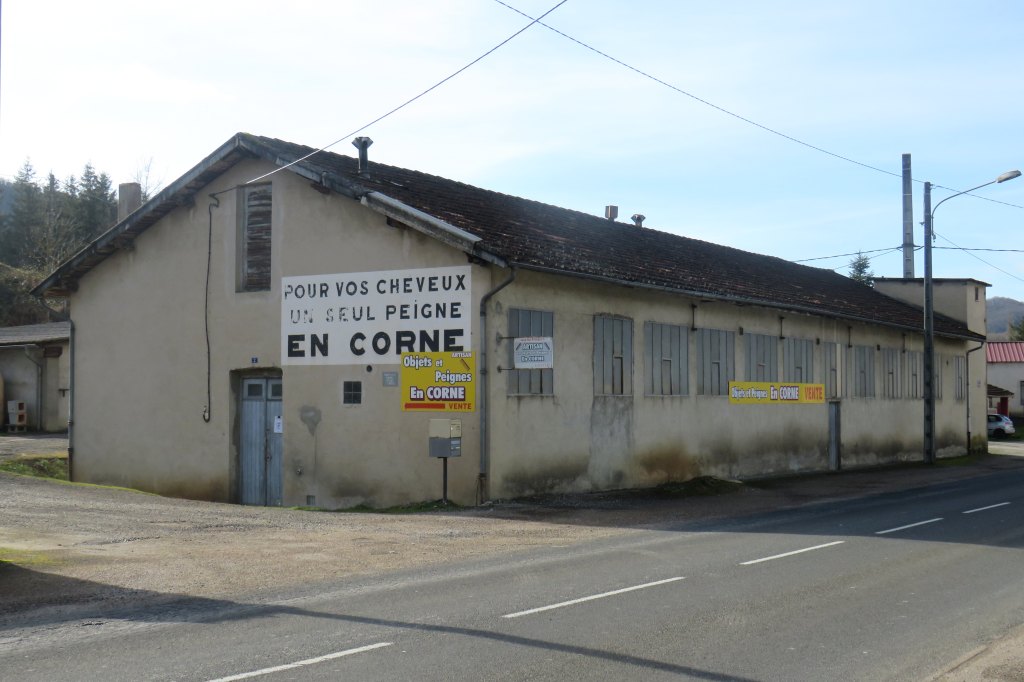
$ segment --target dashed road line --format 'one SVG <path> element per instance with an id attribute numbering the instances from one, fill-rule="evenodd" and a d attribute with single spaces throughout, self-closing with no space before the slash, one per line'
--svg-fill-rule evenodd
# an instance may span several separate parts
<path id="1" fill-rule="evenodd" d="M 799 554 L 833 546 L 845 543 L 845 541 L 835 541 L 832 542 L 805 548 L 771 556 L 757 559 L 740 563 L 741 566 L 752 565 Z"/>
<path id="2" fill-rule="evenodd" d="M 333 653 L 318 657 L 287 664 L 210 680 L 209 682 L 232 682 L 282 671 L 308 666 L 343 657 L 391 646 L 391 642 L 383 642 Z"/>
<path id="3" fill-rule="evenodd" d="M 1009 505 L 1012 503 L 1008 502 L 1003 502 L 979 508 L 969 510 L 961 512 L 964 514 L 969 514 L 988 510 Z"/>
<path id="4" fill-rule="evenodd" d="M 685 577 L 674 577 L 658 581 L 643 584 L 585 597 L 509 614 L 504 615 L 501 617 L 510 619 L 573 605 L 643 589 L 683 580 Z"/>
<path id="5" fill-rule="evenodd" d="M 919 522 L 898 527 L 876 532 L 875 535 L 882 535 L 920 526 L 937 522 L 943 520 L 942 516 L 935 518 Z"/>

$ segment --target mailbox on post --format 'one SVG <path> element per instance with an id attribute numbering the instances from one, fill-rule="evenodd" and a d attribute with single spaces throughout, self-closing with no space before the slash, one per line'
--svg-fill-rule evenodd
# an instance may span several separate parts
<path id="1" fill-rule="evenodd" d="M 431 419 L 429 423 L 429 430 L 428 453 L 430 457 L 442 458 L 443 464 L 443 502 L 446 506 L 448 502 L 447 493 L 447 461 L 449 457 L 461 457 L 462 423 L 460 419 Z"/>
<path id="2" fill-rule="evenodd" d="M 445 458 L 461 456 L 462 423 L 460 419 L 431 419 L 429 427 L 429 456 Z"/>

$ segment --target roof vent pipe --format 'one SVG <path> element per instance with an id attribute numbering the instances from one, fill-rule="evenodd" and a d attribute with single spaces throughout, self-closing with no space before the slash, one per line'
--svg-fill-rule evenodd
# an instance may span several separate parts
<path id="1" fill-rule="evenodd" d="M 354 139 L 351 143 L 359 150 L 358 168 L 358 172 L 361 177 L 368 177 L 368 147 L 374 143 L 371 138 L 361 136 Z"/>
<path id="2" fill-rule="evenodd" d="M 632 215 L 631 218 L 637 227 L 642 227 L 642 223 L 647 217 L 643 215 L 638 213 Z"/>
<path id="3" fill-rule="evenodd" d="M 607 205 L 605 208 L 605 218 L 611 221 L 617 220 L 618 212 L 618 206 L 612 205 Z"/>

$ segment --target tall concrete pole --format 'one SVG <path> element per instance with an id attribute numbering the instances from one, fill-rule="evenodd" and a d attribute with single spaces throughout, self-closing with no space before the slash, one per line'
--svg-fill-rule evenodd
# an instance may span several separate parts
<path id="1" fill-rule="evenodd" d="M 913 214 L 913 182 L 911 170 L 911 157 L 910 153 L 903 153 L 902 158 L 903 222 L 903 279 L 914 279 L 914 237 Z"/>

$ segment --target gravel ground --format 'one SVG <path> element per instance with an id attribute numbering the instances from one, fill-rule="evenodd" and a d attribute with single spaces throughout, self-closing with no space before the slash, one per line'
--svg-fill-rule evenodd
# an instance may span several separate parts
<path id="1" fill-rule="evenodd" d="M 687 520 L 720 518 L 956 480 L 1003 469 L 1024 467 L 1024 456 L 987 456 L 965 467 L 909 467 L 805 476 L 757 482 L 724 495 L 667 497 L 633 492 L 551 496 L 450 512 L 401 515 L 310 512 L 179 500 L 119 489 L 73 485 L 0 473 L 0 560 L 0 612 L 0 650 L 5 643 L 2 631 L 21 628 L 34 622 L 67 622 L 118 607 L 174 602 L 183 598 L 252 599 L 354 577 L 517 553 L 533 547 L 562 546 Z M 964 662 L 943 680 L 1023 680 L 1024 636 L 1024 631 Z M 66 441 L 39 438 L 15 439 L 0 436 L 0 453 L 11 454 L 12 440 L 23 440 L 21 451 L 66 450 Z M 1024 444 L 1011 444 L 1008 453 L 1024 455 Z"/>

